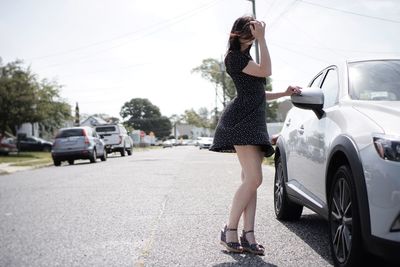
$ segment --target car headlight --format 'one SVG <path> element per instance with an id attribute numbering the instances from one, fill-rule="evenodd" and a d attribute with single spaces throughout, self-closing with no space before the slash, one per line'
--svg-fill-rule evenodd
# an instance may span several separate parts
<path id="1" fill-rule="evenodd" d="M 387 160 L 400 162 L 400 142 L 399 138 L 392 137 L 388 136 L 374 136 L 373 139 L 374 145 L 377 151 L 379 156 L 383 159 Z"/>

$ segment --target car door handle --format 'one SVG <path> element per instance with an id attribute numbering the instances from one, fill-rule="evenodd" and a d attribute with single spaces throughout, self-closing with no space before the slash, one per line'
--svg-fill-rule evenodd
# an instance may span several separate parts
<path id="1" fill-rule="evenodd" d="M 301 136 L 304 132 L 304 127 L 302 124 L 298 130 L 299 134 L 301 134 Z"/>

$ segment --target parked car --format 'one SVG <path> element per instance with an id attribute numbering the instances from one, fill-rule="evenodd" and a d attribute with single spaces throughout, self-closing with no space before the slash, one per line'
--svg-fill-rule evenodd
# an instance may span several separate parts
<path id="1" fill-rule="evenodd" d="M 20 138 L 17 141 L 17 145 L 19 150 L 22 151 L 41 151 L 50 152 L 52 148 L 52 143 L 48 141 L 41 138 L 30 136 L 32 137 L 28 137 Z"/>
<path id="2" fill-rule="evenodd" d="M 200 150 L 203 149 L 209 149 L 213 142 L 213 138 L 211 137 L 201 137 L 198 141 L 199 148 Z"/>
<path id="3" fill-rule="evenodd" d="M 105 124 L 96 126 L 95 127 L 96 132 L 102 137 L 106 145 L 107 153 L 118 152 L 123 156 L 127 154 L 131 156 L 133 147 L 133 142 L 132 138 L 128 135 L 127 131 L 122 124 Z"/>
<path id="4" fill-rule="evenodd" d="M 172 148 L 174 144 L 173 145 L 173 141 L 169 140 L 166 140 L 162 142 L 162 147 L 165 148 L 169 148 L 167 147 Z"/>
<path id="5" fill-rule="evenodd" d="M 107 157 L 107 153 L 105 149 L 105 145 L 103 141 L 100 137 L 95 130 L 89 127 L 72 127 L 70 128 L 66 128 L 60 129 L 56 136 L 52 151 L 52 158 L 55 166 L 60 166 L 62 161 L 68 161 L 69 165 L 74 165 L 74 160 L 81 159 L 89 159 L 91 163 L 95 163 L 98 157 L 100 157 L 101 161 L 106 161 Z"/>
<path id="6" fill-rule="evenodd" d="M 17 152 L 18 150 L 17 151 L 16 139 L 11 137 L 3 137 L 0 142 L 0 155 L 7 155 L 11 152 Z"/>
<path id="7" fill-rule="evenodd" d="M 328 67 L 318 73 L 300 95 L 291 96 L 294 107 L 288 113 L 276 145 L 274 194 L 275 214 L 279 220 L 296 220 L 301 217 L 303 206 L 310 208 L 328 221 L 331 253 L 335 266 L 363 266 L 361 262 L 369 259 L 365 256 L 373 254 L 400 262 L 400 125 L 400 59 L 394 60 L 378 60 L 350 61 Z"/>

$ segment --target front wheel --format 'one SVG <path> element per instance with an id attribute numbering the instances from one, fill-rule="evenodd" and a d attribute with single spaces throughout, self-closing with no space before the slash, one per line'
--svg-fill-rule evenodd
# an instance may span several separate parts
<path id="1" fill-rule="evenodd" d="M 107 159 L 107 152 L 104 148 L 103 155 L 100 157 L 101 161 L 106 161 Z"/>
<path id="2" fill-rule="evenodd" d="M 297 220 L 301 217 L 303 206 L 290 201 L 287 194 L 285 181 L 286 181 L 281 156 L 276 161 L 275 167 L 276 169 L 275 173 L 274 186 L 274 208 L 276 216 L 278 220 L 290 221 Z"/>
<path id="3" fill-rule="evenodd" d="M 345 267 L 352 266 L 362 266 L 362 257 L 365 255 L 362 243 L 358 205 L 352 178 L 352 174 L 348 166 L 342 165 L 337 170 L 334 175 L 329 197 L 329 212 L 328 216 L 330 248 L 335 266 Z"/>

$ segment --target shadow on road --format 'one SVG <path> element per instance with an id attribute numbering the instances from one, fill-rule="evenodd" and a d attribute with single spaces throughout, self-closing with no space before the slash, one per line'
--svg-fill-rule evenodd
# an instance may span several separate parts
<path id="1" fill-rule="evenodd" d="M 309 214 L 301 216 L 300 221 L 290 222 L 282 222 L 283 225 L 287 227 L 290 231 L 294 233 L 299 237 L 317 253 L 328 262 L 333 265 L 333 262 L 330 253 L 329 241 L 328 230 L 328 226 L 327 221 L 320 216 L 316 214 Z"/>
<path id="2" fill-rule="evenodd" d="M 212 266 L 216 267 L 220 267 L 237 266 L 256 266 L 273 267 L 277 267 L 276 265 L 269 263 L 265 262 L 260 256 L 248 254 L 244 254 L 230 253 L 226 251 L 222 251 L 222 253 L 229 255 L 237 262 L 220 263 Z"/>

